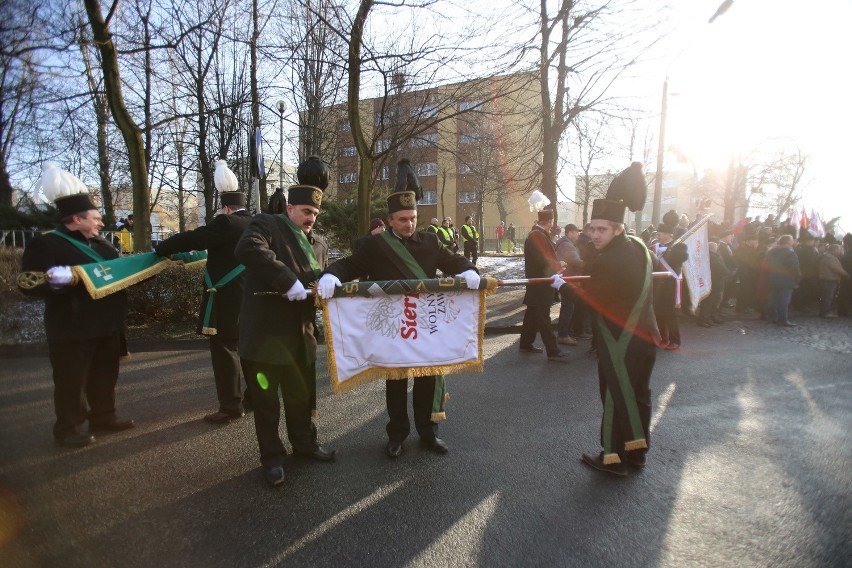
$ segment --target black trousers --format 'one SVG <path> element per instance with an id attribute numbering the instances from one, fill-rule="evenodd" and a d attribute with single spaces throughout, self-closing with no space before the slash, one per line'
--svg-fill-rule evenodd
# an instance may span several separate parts
<path id="1" fill-rule="evenodd" d="M 475 265 L 476 265 L 478 257 L 478 242 L 466 241 L 464 244 L 464 256 L 469 260 Z"/>
<path id="2" fill-rule="evenodd" d="M 410 425 L 407 412 L 407 393 L 408 379 L 386 380 L 386 402 L 389 419 L 386 429 L 390 441 L 400 443 L 410 434 Z M 414 378 L 413 393 L 412 399 L 415 428 L 422 439 L 430 440 L 436 438 L 438 423 L 432 422 L 431 418 L 435 386 L 435 376 L 425 376 Z"/>
<path id="3" fill-rule="evenodd" d="M 670 314 L 657 314 L 656 317 L 660 334 L 662 341 L 674 344 L 681 345 L 681 337 L 678 320 L 678 316 L 675 312 Z"/>
<path id="4" fill-rule="evenodd" d="M 90 425 L 108 423 L 115 420 L 115 388 L 118 376 L 121 343 L 119 334 L 106 337 L 48 344 L 50 362 L 53 370 L 54 400 L 56 419 L 53 430 L 55 438 L 63 438 L 77 432 L 84 421 L 89 420 Z"/>
<path id="5" fill-rule="evenodd" d="M 279 434 L 279 429 L 282 398 L 288 438 L 295 451 L 309 453 L 317 449 L 317 430 L 311 419 L 316 400 L 315 364 L 303 365 L 281 365 L 249 360 L 243 360 L 250 397 L 254 408 L 254 421 L 262 465 L 267 468 L 282 465 L 287 452 Z"/>
<path id="6" fill-rule="evenodd" d="M 209 337 L 209 346 L 217 395 L 219 403 L 219 411 L 234 415 L 242 414 L 243 410 L 242 403 L 242 396 L 240 388 L 241 378 L 243 374 L 241 362 L 238 353 L 238 346 L 239 340 L 235 338 L 225 338 L 215 335 Z"/>
<path id="7" fill-rule="evenodd" d="M 556 341 L 552 327 L 550 313 L 551 308 L 549 304 L 546 306 L 527 306 L 522 325 L 520 337 L 520 346 L 523 348 L 532 346 L 537 334 L 541 335 L 546 351 L 548 355 L 553 355 L 559 352 L 559 348 Z"/>

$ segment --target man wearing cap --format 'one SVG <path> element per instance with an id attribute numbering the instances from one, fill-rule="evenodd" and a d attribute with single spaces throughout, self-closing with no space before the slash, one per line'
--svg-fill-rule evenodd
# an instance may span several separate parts
<path id="1" fill-rule="evenodd" d="M 479 234 L 476 228 L 473 224 L 472 216 L 465 216 L 465 223 L 462 225 L 461 232 L 463 240 L 463 244 L 464 256 L 475 266 L 478 259 L 478 246 Z"/>
<path id="2" fill-rule="evenodd" d="M 341 286 L 341 281 L 350 281 L 368 276 L 372 280 L 380 281 L 389 280 L 435 278 L 438 268 L 445 274 L 455 274 L 465 279 L 469 289 L 478 289 L 480 279 L 473 264 L 463 257 L 452 253 L 440 245 L 436 237 L 427 232 L 416 232 L 417 214 L 415 194 L 409 183 L 419 183 L 415 176 L 406 176 L 409 182 L 387 197 L 389 231 L 370 237 L 359 251 L 332 264 L 320 279 L 317 290 L 322 298 L 327 299 L 333 296 L 335 287 Z M 436 388 L 435 375 L 413 378 L 413 410 L 415 427 L 424 446 L 435 453 L 446 454 L 449 448 L 437 435 L 438 424 L 432 421 L 432 411 Z M 407 379 L 386 380 L 386 402 L 389 418 L 386 430 L 389 440 L 386 446 L 386 454 L 393 459 L 403 453 L 403 442 L 411 430 L 407 410 Z"/>
<path id="3" fill-rule="evenodd" d="M 564 230 L 564 235 L 557 240 L 554 246 L 557 259 L 565 263 L 563 274 L 570 276 L 577 276 L 583 273 L 584 264 L 576 245 L 580 232 L 576 225 L 569 223 Z M 570 291 L 562 296 L 557 331 L 557 343 L 576 347 L 578 341 L 569 335 L 575 306 L 576 296 L 569 286 L 566 290 Z"/>
<path id="4" fill-rule="evenodd" d="M 521 329 L 519 351 L 523 353 L 541 353 L 543 349 L 533 345 L 536 335 L 540 334 L 545 347 L 548 360 L 556 362 L 569 362 L 569 357 L 559 349 L 552 327 L 550 312 L 555 297 L 551 289 L 547 284 L 528 284 L 526 289 L 523 301 L 526 309 Z M 564 268 L 557 258 L 550 234 L 554 219 L 552 210 L 546 209 L 537 212 L 537 220 L 524 242 L 525 278 L 538 278 L 547 277 Z"/>
<path id="5" fill-rule="evenodd" d="M 133 428 L 134 421 L 116 418 L 115 396 L 127 309 L 126 293 L 122 290 L 94 301 L 82 285 L 73 285 L 72 266 L 115 259 L 118 255 L 116 249 L 98 234 L 104 225 L 100 213 L 90 199 L 82 183 L 69 173 L 46 164 L 42 183 L 47 197 L 54 200 L 61 216 L 61 224 L 54 230 L 34 239 L 27 244 L 22 261 L 22 272 L 41 272 L 46 274 L 47 281 L 33 288 L 22 288 L 23 294 L 45 298 L 44 318 L 50 362 L 53 370 L 55 421 L 53 431 L 56 443 L 68 447 L 84 447 L 95 441 L 93 433 L 108 433 Z M 48 179 L 52 177 L 64 176 L 82 186 L 82 192 L 66 193 Z M 88 433 L 80 428 L 87 419 L 89 423 Z"/>
<path id="6" fill-rule="evenodd" d="M 235 248 L 235 258 L 246 267 L 243 297 L 239 327 L 239 351 L 242 358 L 251 402 L 254 408 L 254 420 L 261 462 L 267 482 L 275 487 L 282 485 L 285 479 L 283 466 L 286 450 L 279 434 L 281 412 L 280 391 L 283 402 L 287 434 L 295 454 L 321 461 L 332 461 L 336 454 L 317 443 L 317 429 L 311 420 L 316 408 L 316 341 L 314 327 L 316 309 L 306 290 L 316 281 L 327 261 L 328 247 L 325 241 L 312 230 L 320 209 L 324 190 L 328 182 L 328 168 L 319 158 L 311 157 L 299 166 L 297 174 L 300 185 L 290 186 L 286 215 L 260 214 L 254 217 Z"/>
<path id="7" fill-rule="evenodd" d="M 239 336 L 238 324 L 243 290 L 243 266 L 234 258 L 234 249 L 242 234 L 251 221 L 251 216 L 246 210 L 246 195 L 238 190 L 236 176 L 228 176 L 224 170 L 230 172 L 224 159 L 216 162 L 216 184 L 222 206 L 221 214 L 215 216 L 211 222 L 194 230 L 172 236 L 155 247 L 156 255 L 167 256 L 181 252 L 204 250 L 208 252 L 207 262 L 205 267 L 198 333 L 208 336 L 214 379 L 219 406 L 218 410 L 204 417 L 205 421 L 215 424 L 225 424 L 244 416 L 243 398 L 240 385 L 242 372 L 238 350 Z"/>
<path id="8" fill-rule="evenodd" d="M 614 179 L 607 192 L 607 199 L 594 200 L 591 218 L 592 243 L 599 252 L 590 269 L 590 281 L 585 293 L 589 303 L 596 313 L 596 333 L 598 340 L 598 373 L 603 412 L 601 435 L 602 453 L 594 455 L 583 453 L 582 462 L 598 470 L 621 476 L 628 474 L 625 464 L 638 468 L 644 466 L 648 446 L 651 411 L 651 394 L 649 384 L 656 356 L 657 329 L 652 306 L 652 257 L 641 239 L 625 234 L 624 221 L 626 207 L 633 211 L 640 209 L 644 204 L 646 192 L 644 175 L 641 163 L 636 162 Z M 557 274 L 552 285 L 563 293 L 568 288 Z"/>

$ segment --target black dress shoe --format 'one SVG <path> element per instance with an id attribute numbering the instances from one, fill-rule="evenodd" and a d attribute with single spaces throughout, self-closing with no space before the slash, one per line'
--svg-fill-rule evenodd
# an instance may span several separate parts
<path id="1" fill-rule="evenodd" d="M 620 463 L 614 464 L 604 464 L 601 454 L 594 456 L 587 454 L 582 454 L 582 462 L 587 465 L 597 470 L 618 476 L 623 477 L 627 475 L 627 471 L 624 465 Z"/>
<path id="2" fill-rule="evenodd" d="M 284 484 L 285 480 L 285 475 L 284 470 L 282 466 L 275 466 L 270 468 L 265 469 L 264 475 L 268 483 L 273 487 L 278 487 Z"/>
<path id="3" fill-rule="evenodd" d="M 293 452 L 299 456 L 313 459 L 317 461 L 321 461 L 326 462 L 335 460 L 336 450 L 328 450 L 319 445 L 317 449 L 311 452 L 295 451 Z"/>
<path id="4" fill-rule="evenodd" d="M 525 347 L 521 347 L 520 346 L 519 351 L 525 353 L 542 353 L 544 349 L 535 346 Z"/>
<path id="5" fill-rule="evenodd" d="M 440 454 L 444 454 L 448 453 L 449 449 L 446 443 L 441 439 L 436 437 L 432 439 L 421 439 L 421 444 L 426 448 L 435 453 Z"/>
<path id="6" fill-rule="evenodd" d="M 214 424 L 224 424 L 232 422 L 241 418 L 244 416 L 244 413 L 234 414 L 218 411 L 207 415 L 203 418 L 206 422 Z"/>
<path id="7" fill-rule="evenodd" d="M 571 358 L 565 353 L 559 352 L 552 355 L 548 355 L 547 360 L 549 361 L 566 363 L 571 361 Z"/>
<path id="8" fill-rule="evenodd" d="M 403 452 L 403 447 L 402 442 L 389 441 L 386 446 L 385 450 L 388 457 L 395 458 L 399 457 Z"/>
<path id="9" fill-rule="evenodd" d="M 624 458 L 625 463 L 635 468 L 643 468 L 646 464 L 646 456 L 644 452 L 628 452 Z"/>
<path id="10" fill-rule="evenodd" d="M 95 437 L 90 434 L 78 432 L 60 438 L 56 438 L 56 443 L 62 446 L 72 448 L 83 448 L 95 442 Z"/>
<path id="11" fill-rule="evenodd" d="M 117 419 L 110 422 L 100 423 L 90 423 L 89 427 L 89 431 L 95 433 L 106 433 L 117 432 L 127 430 L 135 427 L 135 422 L 132 420 L 121 420 Z"/>

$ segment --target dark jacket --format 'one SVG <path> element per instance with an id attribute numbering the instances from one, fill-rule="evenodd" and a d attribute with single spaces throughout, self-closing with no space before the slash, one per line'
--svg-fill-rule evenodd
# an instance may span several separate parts
<path id="1" fill-rule="evenodd" d="M 785 289 L 793 289 L 797 286 L 801 276 L 799 265 L 799 259 L 795 251 L 789 247 L 780 245 L 774 247 L 767 252 L 767 257 L 769 273 L 769 285 L 774 288 Z"/>
<path id="2" fill-rule="evenodd" d="M 808 246 L 803 244 L 801 244 L 796 247 L 795 252 L 798 260 L 798 264 L 801 272 L 801 276 L 805 278 L 817 278 L 819 261 L 819 253 L 813 245 Z"/>
<path id="3" fill-rule="evenodd" d="M 239 350 L 241 357 L 251 360 L 283 365 L 312 363 L 316 357 L 316 340 L 314 336 L 314 323 L 316 311 L 313 296 L 298 302 L 291 302 L 283 296 L 298 280 L 307 288 L 317 280 L 299 244 L 295 235 L 280 215 L 260 214 L 254 217 L 237 244 L 234 252 L 237 260 L 246 266 L 243 296 L 239 326 Z M 321 269 L 327 264 L 328 246 L 319 235 L 312 233 L 307 236 Z M 280 295 L 255 296 L 256 292 L 274 292 Z"/>
<path id="4" fill-rule="evenodd" d="M 208 224 L 197 229 L 172 236 L 159 244 L 155 249 L 158 255 L 163 256 L 196 250 L 207 250 L 208 254 L 206 269 L 214 286 L 222 278 L 240 264 L 234 256 L 234 250 L 243 232 L 248 226 L 251 220 L 251 215 L 243 209 L 230 215 L 219 214 Z M 243 288 L 243 274 L 232 280 L 224 286 L 217 289 L 214 305 L 215 312 L 215 327 L 219 336 L 225 338 L 238 338 L 238 324 Z M 210 293 L 205 285 L 199 314 L 201 319 L 198 328 L 200 334 Z"/>
<path id="5" fill-rule="evenodd" d="M 549 277 L 556 273 L 561 272 L 561 266 L 556 256 L 554 246 L 549 235 L 543 228 L 535 224 L 525 240 L 524 247 L 525 272 L 526 278 L 536 278 Z M 532 284 L 527 286 L 523 302 L 528 306 L 548 306 L 554 302 L 553 290 L 550 285 L 546 284 Z"/>
<path id="6" fill-rule="evenodd" d="M 98 300 L 92 299 L 83 285 L 67 286 L 55 290 L 46 283 L 29 290 L 21 289 L 24 294 L 45 298 L 44 320 L 48 342 L 56 343 L 116 335 L 124 332 L 127 309 L 126 291 L 120 291 Z M 95 261 L 71 243 L 49 232 L 32 240 L 25 249 L 22 261 L 22 271 L 33 271 L 44 272 L 55 266 L 71 266 L 89 264 Z M 116 259 L 119 255 L 113 245 L 101 238 L 87 239 L 78 231 L 70 231 L 63 225 L 55 229 L 88 246 L 106 260 Z"/>
<path id="7" fill-rule="evenodd" d="M 723 258 L 719 252 L 709 252 L 709 262 L 711 274 L 711 294 L 717 294 L 723 291 L 725 284 L 733 273 L 725 263 Z"/>
<path id="8" fill-rule="evenodd" d="M 335 275 L 343 282 L 367 277 L 371 280 L 377 281 L 407 279 L 413 277 L 384 241 L 385 237 L 380 234 L 367 238 L 360 249 L 356 251 L 349 257 L 338 260 L 328 267 L 326 272 Z M 403 241 L 406 248 L 423 270 L 428 278 L 434 278 L 439 269 L 446 275 L 455 275 L 470 269 L 476 270 L 473 264 L 464 257 L 453 253 L 439 244 L 436 236 L 430 233 L 416 232 L 411 238 Z"/>

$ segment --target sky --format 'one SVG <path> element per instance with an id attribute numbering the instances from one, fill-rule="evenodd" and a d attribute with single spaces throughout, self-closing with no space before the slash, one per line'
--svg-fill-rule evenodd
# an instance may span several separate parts
<path id="1" fill-rule="evenodd" d="M 809 209 L 816 209 L 826 220 L 841 215 L 841 226 L 852 231 L 852 177 L 848 166 L 852 150 L 848 135 L 852 132 L 852 62 L 852 0 L 812 0 L 807 2 L 784 0 L 735 0 L 731 8 L 710 25 L 707 21 L 722 0 L 676 0 L 671 3 L 677 28 L 663 43 L 672 57 L 657 66 L 656 97 L 659 102 L 664 78 L 668 75 L 670 97 L 666 143 L 685 148 L 705 167 L 725 166 L 731 153 L 746 152 L 770 138 L 799 147 L 808 158 L 805 174 L 807 182 L 802 192 L 802 203 Z"/>

